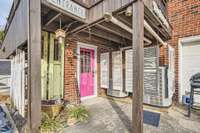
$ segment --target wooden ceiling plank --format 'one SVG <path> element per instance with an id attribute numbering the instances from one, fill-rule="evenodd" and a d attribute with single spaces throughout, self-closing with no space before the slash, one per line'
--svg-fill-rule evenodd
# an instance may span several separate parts
<path id="1" fill-rule="evenodd" d="M 87 38 L 83 37 L 79 37 L 78 40 L 85 43 L 92 43 L 94 45 L 99 47 L 97 48 L 100 48 L 101 50 L 101 48 L 109 50 L 112 50 L 117 49 L 113 47 L 108 45 L 102 44 L 103 43 L 99 41 L 94 39 L 90 40 Z"/>
<path id="2" fill-rule="evenodd" d="M 117 35 L 129 40 L 132 40 L 132 38 L 131 34 L 123 30 L 119 29 L 119 26 L 117 29 L 114 25 L 114 28 L 113 26 L 108 24 L 109 23 L 103 23 L 99 24 L 96 26 L 106 31 Z"/>
<path id="3" fill-rule="evenodd" d="M 68 16 L 76 20 L 81 22 L 86 23 L 86 19 L 83 19 L 72 14 L 68 12 L 67 12 L 64 10 L 60 8 L 53 5 L 46 0 L 41 0 L 41 3 L 47 7 L 55 11 L 62 13 L 63 15 Z"/>
<path id="4" fill-rule="evenodd" d="M 118 43 L 123 44 L 123 38 L 122 37 L 117 35 L 111 34 L 103 30 L 99 29 L 95 27 L 93 27 L 90 29 L 85 31 L 87 32 L 100 37 L 105 39 L 108 40 Z"/>
<path id="5" fill-rule="evenodd" d="M 132 22 L 133 21 L 129 20 L 129 18 L 128 18 L 123 15 L 124 16 L 119 15 L 115 17 L 117 18 L 125 24 L 130 27 L 132 27 Z"/>
<path id="6" fill-rule="evenodd" d="M 94 35 L 89 35 L 89 33 L 83 31 L 81 32 L 77 34 L 76 33 L 76 37 L 83 37 L 88 39 L 89 40 L 98 40 L 101 44 L 111 47 L 115 48 L 119 46 L 120 48 L 121 44 L 111 41 L 105 39 Z"/>
<path id="7" fill-rule="evenodd" d="M 56 15 L 47 20 L 47 23 L 46 21 L 45 26 L 48 26 L 50 24 L 60 16 L 61 16 L 62 13 L 57 13 Z"/>

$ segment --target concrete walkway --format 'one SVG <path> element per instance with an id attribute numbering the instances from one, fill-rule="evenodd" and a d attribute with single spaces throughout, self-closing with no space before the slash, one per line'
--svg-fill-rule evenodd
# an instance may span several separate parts
<path id="1" fill-rule="evenodd" d="M 105 98 L 94 98 L 83 102 L 83 103 L 89 111 L 90 113 L 90 118 L 87 123 L 79 123 L 71 127 L 66 128 L 63 133 L 127 133 L 131 132 L 131 107 L 132 109 L 131 104 L 113 101 L 114 100 L 109 100 Z M 194 113 L 190 119 L 184 116 L 186 113 L 185 111 L 180 109 L 176 107 L 172 107 L 165 112 L 161 112 L 161 118 L 159 127 L 152 127 L 154 126 L 144 124 L 144 133 L 200 133 L 200 116 L 198 115 L 194 115 Z M 149 108 L 144 107 L 147 111 Z"/>

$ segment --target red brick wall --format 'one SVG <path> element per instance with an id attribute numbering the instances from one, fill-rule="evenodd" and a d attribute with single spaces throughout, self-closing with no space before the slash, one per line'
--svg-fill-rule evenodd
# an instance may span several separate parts
<path id="1" fill-rule="evenodd" d="M 168 7 L 168 12 L 169 20 L 172 26 L 173 30 L 172 34 L 172 38 L 168 43 L 174 47 L 175 48 L 176 56 L 175 62 L 176 62 L 175 66 L 176 72 L 176 84 L 175 82 L 176 88 L 176 100 L 178 100 L 178 92 L 179 86 L 178 79 L 179 81 L 178 72 L 179 67 L 178 60 L 179 55 L 178 50 L 178 40 L 181 38 L 191 36 L 200 35 L 200 0 L 169 0 Z"/>
<path id="2" fill-rule="evenodd" d="M 70 102 L 71 103 L 79 103 L 80 101 L 79 90 L 77 84 L 78 86 L 78 81 L 76 80 L 76 76 L 77 62 L 77 58 L 74 53 L 77 47 L 77 42 L 74 40 L 67 40 L 67 44 L 70 45 L 65 48 L 64 67 L 64 98 L 65 100 Z"/>
<path id="3" fill-rule="evenodd" d="M 167 46 L 162 46 L 164 45 L 160 46 L 160 50 L 159 48 L 160 52 L 159 50 L 160 54 L 159 61 L 159 66 L 164 66 L 168 65 L 168 50 Z"/>

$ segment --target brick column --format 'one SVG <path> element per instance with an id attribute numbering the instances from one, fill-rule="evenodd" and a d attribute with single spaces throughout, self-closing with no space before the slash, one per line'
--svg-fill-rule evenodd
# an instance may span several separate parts
<path id="1" fill-rule="evenodd" d="M 78 86 L 77 75 L 77 58 L 76 56 L 77 42 L 73 40 L 68 40 L 67 42 L 68 46 L 66 46 L 65 50 L 64 67 L 64 99 L 69 102 L 72 103 L 76 103 L 74 104 L 80 103 L 80 95 Z"/>

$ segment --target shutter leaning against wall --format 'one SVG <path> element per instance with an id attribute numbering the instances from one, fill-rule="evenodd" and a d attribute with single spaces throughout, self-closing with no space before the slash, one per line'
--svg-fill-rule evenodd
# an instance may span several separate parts
<path id="1" fill-rule="evenodd" d="M 13 57 L 12 62 L 12 68 L 11 85 L 11 95 L 12 103 L 14 104 L 13 106 L 17 108 L 15 109 L 18 109 L 20 114 L 23 116 L 25 116 L 25 52 L 20 50 L 19 50 L 15 56 Z"/>
<path id="2" fill-rule="evenodd" d="M 107 88 L 105 89 L 109 88 L 109 53 L 102 53 L 100 59 L 101 63 L 100 61 L 101 69 L 101 88 Z"/>
<path id="3" fill-rule="evenodd" d="M 116 52 L 112 52 L 112 72 L 113 86 L 113 90 L 121 90 L 123 89 L 123 85 L 121 84 L 123 84 L 122 75 L 122 55 L 121 51 L 114 51 Z"/>
<path id="4" fill-rule="evenodd" d="M 153 105 L 160 105 L 161 103 L 160 95 L 160 90 L 158 86 L 159 82 L 158 81 L 158 74 L 159 56 L 159 48 L 158 46 L 154 46 L 152 47 L 148 47 L 144 48 L 144 103 L 145 103 Z"/>
<path id="5" fill-rule="evenodd" d="M 111 96 L 120 97 L 127 97 L 128 95 L 128 93 L 124 91 L 123 84 L 123 77 L 122 56 L 122 51 L 114 51 L 116 52 L 112 52 L 112 70 L 111 68 L 112 72 L 112 80 L 110 80 L 109 89 L 107 91 L 107 95 Z"/>
<path id="6" fill-rule="evenodd" d="M 133 78 L 135 78 L 133 75 L 133 58 L 132 60 L 133 53 L 132 49 L 128 49 L 130 50 L 126 50 L 125 53 L 125 89 L 127 92 L 131 92 L 132 94 L 133 82 Z"/>
<path id="7" fill-rule="evenodd" d="M 168 46 L 168 65 L 169 63 L 168 72 L 168 83 L 169 93 L 169 97 L 172 97 L 174 92 L 175 92 L 175 52 L 174 48 L 169 45 Z"/>

